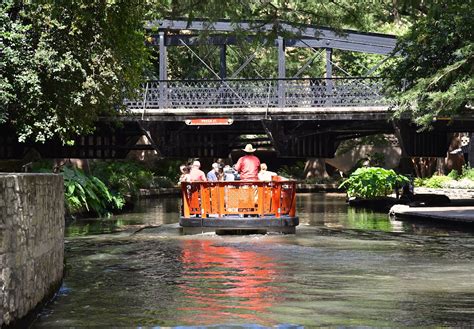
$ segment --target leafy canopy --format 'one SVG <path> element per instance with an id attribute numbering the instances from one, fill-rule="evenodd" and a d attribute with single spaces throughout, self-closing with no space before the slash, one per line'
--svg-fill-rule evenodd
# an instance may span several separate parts
<path id="1" fill-rule="evenodd" d="M 100 115 L 114 115 L 120 110 L 124 98 L 133 96 L 143 76 L 143 72 L 148 62 L 142 22 L 145 9 L 142 0 L 120 1 L 92 0 L 42 0 L 38 1 L 6 0 L 0 4 L 0 47 L 2 53 L 0 57 L 0 123 L 7 120 L 16 127 L 21 142 L 30 139 L 34 141 L 44 141 L 58 135 L 65 142 L 71 135 L 89 133 L 93 128 L 94 123 Z"/>
<path id="2" fill-rule="evenodd" d="M 421 126 L 428 127 L 436 117 L 457 115 L 468 112 L 472 112 L 474 104 L 474 32 L 472 20 L 474 16 L 474 7 L 470 1 L 458 0 L 451 1 L 413 1 L 412 5 L 407 6 L 410 10 L 408 15 L 414 22 L 410 29 L 401 39 L 398 45 L 399 56 L 397 63 L 386 70 L 390 78 L 388 89 L 397 103 L 397 117 L 408 117 Z"/>

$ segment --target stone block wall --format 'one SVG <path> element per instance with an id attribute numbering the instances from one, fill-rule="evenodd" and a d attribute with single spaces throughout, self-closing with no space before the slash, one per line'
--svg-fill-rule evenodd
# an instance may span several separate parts
<path id="1" fill-rule="evenodd" d="M 47 174 L 0 174 L 0 289 L 0 327 L 11 324 L 24 317 L 42 301 L 53 294 L 61 282 L 63 274 L 64 240 L 64 202 L 63 179 L 61 175 Z"/>

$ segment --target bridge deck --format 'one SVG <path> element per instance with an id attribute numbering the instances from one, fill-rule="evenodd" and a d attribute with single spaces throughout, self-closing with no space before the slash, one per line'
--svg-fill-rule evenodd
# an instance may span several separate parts
<path id="1" fill-rule="evenodd" d="M 389 106 L 351 106 L 339 107 L 313 107 L 273 108 L 253 107 L 245 108 L 165 108 L 161 109 L 153 108 L 148 108 L 142 109 L 136 108 L 130 109 L 129 113 L 133 116 L 143 116 L 144 120 L 177 121 L 182 121 L 192 118 L 200 118 L 217 117 L 230 118 L 236 120 L 241 120 L 252 121 L 265 119 L 282 120 L 382 120 L 388 120 L 389 114 Z"/>

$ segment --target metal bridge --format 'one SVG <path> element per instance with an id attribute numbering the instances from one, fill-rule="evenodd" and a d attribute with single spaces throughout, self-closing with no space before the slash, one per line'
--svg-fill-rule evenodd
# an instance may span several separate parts
<path id="1" fill-rule="evenodd" d="M 387 108 L 387 102 L 383 97 L 382 81 L 378 78 L 352 78 L 343 78 L 255 79 L 191 80 L 178 80 L 150 81 L 145 84 L 143 98 L 135 100 L 126 100 L 125 104 L 134 113 L 147 115 L 174 114 L 182 114 L 184 109 L 188 113 L 207 111 L 211 113 L 216 113 L 216 109 L 231 113 L 250 111 L 257 112 L 261 109 L 279 109 L 280 112 L 286 109 L 288 113 L 296 113 L 298 109 L 358 107 L 378 107 Z"/>
<path id="2" fill-rule="evenodd" d="M 383 94 L 383 80 L 373 74 L 394 53 L 396 38 L 390 35 L 324 28 L 305 25 L 292 25 L 282 22 L 275 24 L 264 24 L 260 22 L 220 22 L 163 20 L 148 22 L 144 25 L 150 36 L 147 42 L 158 53 L 157 74 L 154 79 L 146 82 L 136 99 L 124 100 L 129 112 L 120 118 L 123 124 L 118 129 L 105 118 L 97 123 L 97 131 L 94 135 L 77 137 L 74 146 L 65 146 L 56 140 L 43 145 L 17 143 L 12 130 L 2 129 L 0 133 L 0 158 L 20 158 L 33 147 L 44 157 L 115 158 L 123 158 L 131 150 L 156 150 L 164 156 L 203 157 L 226 157 L 232 150 L 250 142 L 260 147 L 274 149 L 280 157 L 333 157 L 336 149 L 342 140 L 380 133 L 396 133 L 406 154 L 412 156 L 445 156 L 448 144 L 448 133 L 455 131 L 472 131 L 474 126 L 461 119 L 449 125 L 444 122 L 437 122 L 435 131 L 419 134 L 416 127 L 403 120 L 395 122 L 390 119 L 389 104 Z M 227 54 L 230 49 L 252 42 L 260 43 L 261 47 L 273 47 L 276 51 L 276 77 L 239 78 L 258 56 L 257 51 L 251 54 L 232 72 L 228 72 Z M 384 56 L 377 64 L 367 69 L 362 77 L 353 77 L 333 59 L 333 50 L 375 54 Z M 207 70 L 208 76 L 196 79 L 179 76 L 168 64 L 168 51 L 170 47 L 177 47 Z M 307 48 L 311 55 L 300 63 L 299 69 L 288 77 L 286 49 Z M 192 48 L 201 44 L 219 48 L 218 69 L 213 68 L 205 56 L 201 56 Z M 324 57 L 324 77 L 307 77 L 306 70 Z M 148 145 L 136 145 L 142 135 L 148 139 Z"/>

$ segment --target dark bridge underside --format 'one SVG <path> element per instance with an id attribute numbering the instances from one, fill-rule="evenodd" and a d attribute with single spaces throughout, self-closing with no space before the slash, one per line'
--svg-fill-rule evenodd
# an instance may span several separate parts
<path id="1" fill-rule="evenodd" d="M 385 118 L 374 116 L 372 120 L 355 117 L 351 120 L 334 118 L 330 120 L 313 119 L 306 117 L 307 119 L 286 120 L 282 118 L 243 120 L 235 119 L 232 125 L 214 126 L 196 126 L 188 125 L 183 121 L 171 121 L 157 120 L 143 121 L 129 118 L 121 122 L 119 126 L 105 121 L 97 123 L 97 131 L 93 135 L 77 137 L 73 146 L 64 145 L 58 140 L 49 141 L 44 144 L 30 143 L 18 143 L 13 129 L 4 126 L 0 131 L 0 159 L 21 159 L 34 149 L 41 158 L 87 158 L 124 159 L 131 150 L 156 150 L 161 156 L 172 157 L 227 157 L 233 150 L 242 148 L 246 143 L 252 143 L 262 150 L 274 150 L 278 157 L 299 158 L 317 157 L 324 158 L 332 158 L 340 142 L 344 140 L 381 133 L 395 133 L 401 140 L 401 146 L 407 156 L 445 156 L 449 143 L 449 134 L 453 132 L 474 132 L 474 120 L 455 120 L 449 123 L 445 121 L 435 122 L 433 131 L 417 133 L 417 127 L 410 125 L 408 121 L 401 121 L 394 123 Z M 136 144 L 144 136 L 148 143 Z"/>

